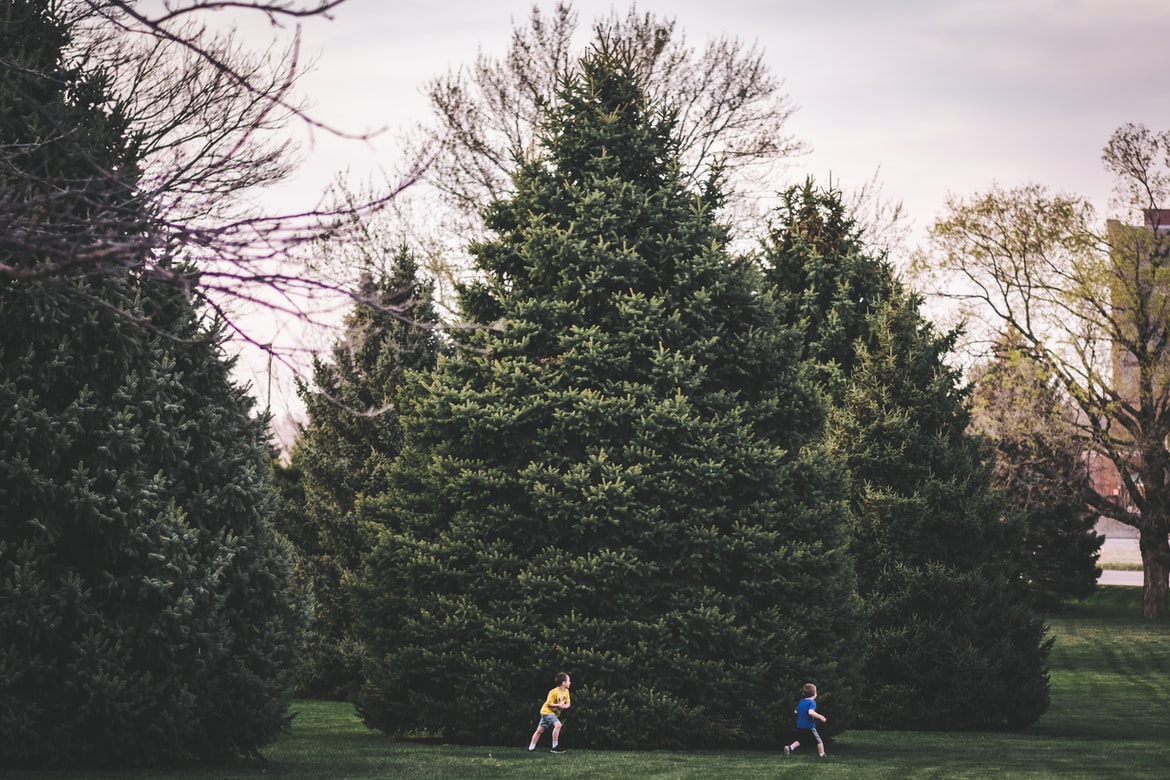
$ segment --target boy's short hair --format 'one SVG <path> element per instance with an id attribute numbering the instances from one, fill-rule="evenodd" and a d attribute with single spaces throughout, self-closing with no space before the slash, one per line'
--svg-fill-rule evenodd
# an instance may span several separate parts
<path id="1" fill-rule="evenodd" d="M 802 688 L 802 695 L 805 699 L 816 695 L 817 691 L 815 684 L 810 683 L 806 683 Z"/>
<path id="2" fill-rule="evenodd" d="M 555 680 L 556 684 L 560 684 L 570 676 L 564 672 L 560 672 L 556 675 Z"/>

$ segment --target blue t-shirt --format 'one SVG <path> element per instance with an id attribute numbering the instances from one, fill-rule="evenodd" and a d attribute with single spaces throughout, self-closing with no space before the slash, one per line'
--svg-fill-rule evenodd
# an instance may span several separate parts
<path id="1" fill-rule="evenodd" d="M 805 698 L 799 702 L 796 709 L 797 713 L 797 728 L 815 728 L 816 724 L 815 720 L 809 713 L 816 708 L 816 700 L 812 698 Z"/>

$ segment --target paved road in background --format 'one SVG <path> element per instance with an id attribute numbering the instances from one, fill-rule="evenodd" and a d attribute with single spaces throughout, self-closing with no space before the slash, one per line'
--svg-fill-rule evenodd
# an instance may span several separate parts
<path id="1" fill-rule="evenodd" d="M 1107 569 L 1103 570 L 1098 580 L 1098 585 L 1134 586 L 1141 587 L 1143 583 L 1143 572 L 1139 571 L 1131 571 L 1111 570 Z"/>
<path id="2" fill-rule="evenodd" d="M 1108 561 L 1119 561 L 1131 564 L 1140 564 L 1141 560 L 1137 537 L 1130 534 L 1131 530 L 1115 524 L 1112 528 L 1100 527 L 1096 531 L 1105 536 L 1102 548 L 1102 559 Z M 1139 570 L 1122 570 L 1104 569 L 1098 580 L 1098 585 L 1131 586 L 1141 587 L 1143 583 L 1143 572 Z"/>

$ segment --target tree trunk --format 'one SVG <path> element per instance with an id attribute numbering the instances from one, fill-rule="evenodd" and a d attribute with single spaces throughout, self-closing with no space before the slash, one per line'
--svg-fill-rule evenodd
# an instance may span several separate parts
<path id="1" fill-rule="evenodd" d="M 1168 574 L 1170 574 L 1170 541 L 1167 536 L 1164 523 L 1156 522 L 1145 522 L 1140 525 L 1140 538 L 1139 543 L 1144 572 L 1143 591 L 1143 615 L 1147 618 L 1170 618 L 1170 602 L 1168 602 Z"/>

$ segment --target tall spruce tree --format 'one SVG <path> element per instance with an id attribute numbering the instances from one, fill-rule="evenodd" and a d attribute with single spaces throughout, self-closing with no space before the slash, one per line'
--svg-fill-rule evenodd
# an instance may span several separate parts
<path id="1" fill-rule="evenodd" d="M 799 325 L 803 333 L 803 357 L 813 362 L 820 386 L 834 403 L 840 403 L 857 358 L 857 342 L 868 338 L 870 313 L 890 296 L 896 284 L 893 272 L 886 260 L 870 251 L 855 220 L 850 216 L 839 191 L 819 188 L 812 179 L 784 191 L 761 256 L 766 283 L 777 301 L 783 321 Z"/>
<path id="2" fill-rule="evenodd" d="M 778 745 L 784 730 L 762 725 L 763 712 L 788 711 L 801 683 L 815 679 L 825 692 L 821 706 L 842 726 L 854 710 L 858 627 L 853 576 L 845 549 L 840 475 L 807 450 L 822 430 L 822 404 L 806 378 L 796 331 L 780 328 L 753 264 L 727 255 L 726 232 L 712 217 L 718 186 L 694 194 L 680 182 L 672 120 L 649 105 L 628 53 L 602 40 L 564 81 L 543 138 L 544 156 L 517 172 L 515 197 L 492 205 L 487 220 L 496 237 L 472 248 L 486 280 L 464 291 L 464 316 L 494 326 L 473 333 L 433 378 L 410 386 L 403 404 L 407 443 L 385 498 L 369 507 L 379 535 L 358 587 L 360 621 L 373 661 L 360 711 L 368 724 L 388 732 L 424 732 L 463 742 L 510 743 L 530 733 L 537 707 L 558 669 L 571 672 L 575 686 L 564 739 L 594 746 Z"/>
<path id="3" fill-rule="evenodd" d="M 308 420 L 294 445 L 287 474 L 295 475 L 298 506 L 285 517 L 291 523 L 283 529 L 296 548 L 299 576 L 312 595 L 313 616 L 295 689 L 298 695 L 319 698 L 353 698 L 360 683 L 360 646 L 352 632 L 353 617 L 342 588 L 343 580 L 358 569 L 365 544 L 355 508 L 366 495 L 381 495 L 388 487 L 386 473 L 402 447 L 402 431 L 398 411 L 398 395 L 408 373 L 432 371 L 441 347 L 432 284 L 419 278 L 417 261 L 405 247 L 394 254 L 389 270 L 366 273 L 360 283 L 358 301 L 346 317 L 344 335 L 333 346 L 330 360 L 314 360 L 314 385 L 301 384 L 299 392 L 306 405 Z"/>
<path id="4" fill-rule="evenodd" d="M 300 612 L 290 593 L 288 552 L 270 528 L 266 420 L 250 415 L 251 400 L 231 382 L 219 331 L 202 324 L 185 293 L 123 270 L 92 273 L 80 254 L 75 265 L 51 275 L 36 273 L 41 256 L 5 250 L 3 262 L 19 271 L 0 281 L 0 763 L 6 766 L 146 764 L 247 755 L 275 739 L 285 722 Z M 93 238 L 87 221 L 96 214 L 117 213 L 116 223 L 127 231 L 150 231 L 150 216 L 136 209 L 133 133 L 103 93 L 103 74 L 70 67 L 64 55 L 72 32 L 60 14 L 69 4 L 15 0 L 0 8 L 0 142 L 19 151 L 0 172 L 0 186 L 20 192 L 28 208 L 11 228 L 85 247 Z"/>
<path id="5" fill-rule="evenodd" d="M 862 722 L 874 727 L 947 729 L 1020 728 L 1033 724 L 1049 707 L 1047 660 L 1050 643 L 1024 583 L 1019 556 L 1025 536 L 1018 516 L 1006 511 L 1001 496 L 992 489 L 992 454 L 968 433 L 968 395 L 957 372 L 944 363 L 956 334 L 938 336 L 920 314 L 920 298 L 901 291 L 882 304 L 871 317 L 869 343 L 858 342 L 857 362 L 843 403 L 831 413 L 830 434 L 834 449 L 844 457 L 851 478 L 852 538 L 861 594 L 869 610 L 866 677 L 861 713 Z"/>
<path id="6" fill-rule="evenodd" d="M 957 335 L 938 336 L 920 314 L 919 298 L 905 291 L 883 254 L 872 252 L 835 191 L 819 189 L 810 182 L 787 192 L 762 257 L 765 274 L 786 318 L 801 325 L 806 356 L 817 364 L 819 380 L 830 400 L 830 452 L 847 466 L 852 517 L 851 548 L 870 623 L 866 636 L 867 666 L 861 714 L 866 725 L 885 727 L 959 728 L 1031 724 L 1045 711 L 1048 702 L 1044 630 L 1021 586 L 1022 527 L 991 488 L 991 455 L 966 433 L 968 397 L 956 372 L 944 363 Z"/>

